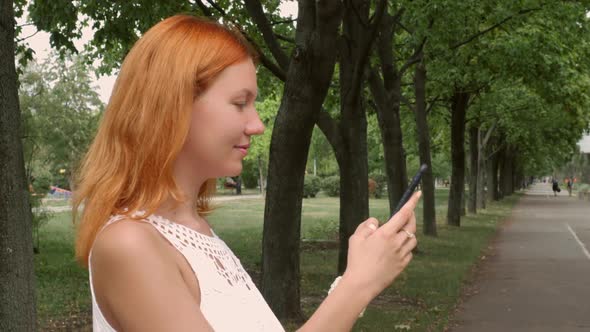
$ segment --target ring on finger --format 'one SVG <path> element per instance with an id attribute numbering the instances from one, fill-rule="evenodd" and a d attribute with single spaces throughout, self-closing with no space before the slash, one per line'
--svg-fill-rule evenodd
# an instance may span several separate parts
<path id="1" fill-rule="evenodd" d="M 402 228 L 402 231 L 405 232 L 409 239 L 410 238 L 414 238 L 415 236 L 415 234 L 406 230 L 407 229 Z"/>

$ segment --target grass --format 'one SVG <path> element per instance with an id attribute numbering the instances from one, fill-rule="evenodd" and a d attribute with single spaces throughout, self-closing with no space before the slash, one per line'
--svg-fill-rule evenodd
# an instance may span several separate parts
<path id="1" fill-rule="evenodd" d="M 235 195 L 236 191 L 236 189 L 230 188 L 222 188 L 218 187 L 216 190 L 215 194 L 221 196 L 228 196 Z M 257 195 L 261 194 L 259 190 L 260 189 L 242 188 L 242 194 L 245 195 Z"/>
<path id="2" fill-rule="evenodd" d="M 41 227 L 39 237 L 40 253 L 35 255 L 35 263 L 37 290 L 37 305 L 39 324 L 45 330 L 54 330 L 60 324 L 67 320 L 69 325 L 73 324 L 73 318 L 83 315 L 89 311 L 91 306 L 87 271 L 80 268 L 75 261 L 73 246 L 74 234 L 70 213 L 55 213 L 48 223 Z"/>
<path id="3" fill-rule="evenodd" d="M 436 193 L 438 228 L 438 238 L 419 236 L 420 253 L 394 283 L 368 306 L 364 317 L 358 320 L 353 331 L 404 331 L 443 331 L 459 298 L 462 286 L 469 279 L 472 268 L 480 259 L 499 222 L 508 214 L 519 196 L 515 195 L 492 205 L 478 214 L 464 217 L 460 228 L 448 227 L 444 224 L 448 190 L 441 190 Z M 88 319 L 91 306 L 87 271 L 77 267 L 73 257 L 73 230 L 68 213 L 57 213 L 41 230 L 40 251 L 35 260 L 37 277 L 39 325 L 46 330 L 60 321 L 69 320 L 68 324 L 84 324 L 75 321 Z M 217 233 L 229 245 L 249 271 L 259 271 L 264 207 L 264 199 L 246 199 L 222 203 L 209 219 Z M 337 249 L 308 250 L 301 251 L 301 286 L 303 311 L 310 316 L 325 297 L 328 288 L 336 275 Z M 317 198 L 305 199 L 303 203 L 302 238 L 314 240 L 337 240 L 338 222 L 339 204 L 338 199 L 321 196 Z M 384 221 L 388 214 L 388 201 L 384 199 L 370 199 L 370 214 Z M 285 324 L 286 330 L 295 330 L 295 325 Z M 417 208 L 417 219 L 421 220 L 422 210 Z M 422 226 L 418 225 L 418 235 Z"/>
<path id="4" fill-rule="evenodd" d="M 44 199 L 43 202 L 43 206 L 50 207 L 54 207 L 71 206 L 72 203 L 70 199 Z"/>

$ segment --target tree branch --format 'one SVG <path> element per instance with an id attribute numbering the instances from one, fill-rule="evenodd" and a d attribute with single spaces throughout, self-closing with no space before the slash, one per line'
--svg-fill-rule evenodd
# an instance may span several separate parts
<path id="1" fill-rule="evenodd" d="M 20 38 L 16 40 L 16 42 L 20 42 L 24 40 L 25 40 L 34 36 L 38 33 L 39 33 L 40 30 L 37 30 L 36 32 L 26 37 Z"/>
<path id="2" fill-rule="evenodd" d="M 213 14 L 209 8 L 200 0 L 196 0 L 196 3 L 199 8 L 205 16 L 209 17 L 213 17 Z"/>
<path id="3" fill-rule="evenodd" d="M 399 22 L 396 23 L 401 27 L 401 28 L 407 32 L 412 35 L 413 33 L 414 35 L 414 31 L 413 30 L 408 28 L 399 21 Z"/>
<path id="4" fill-rule="evenodd" d="M 262 34 L 262 36 L 268 48 L 282 70 L 287 71 L 289 64 L 289 58 L 285 52 L 281 48 L 277 38 L 272 30 L 272 26 L 264 13 L 262 5 L 259 0 L 244 0 L 245 6 L 256 25 Z"/>
<path id="5" fill-rule="evenodd" d="M 220 13 L 225 17 L 229 17 L 228 16 L 224 9 L 219 6 L 216 2 L 211 0 L 207 0 L 207 4 L 208 3 Z"/>
<path id="6" fill-rule="evenodd" d="M 480 149 L 483 149 L 487 144 L 491 136 L 491 135 L 495 129 L 498 122 L 497 119 L 488 130 L 481 143 Z"/>
<path id="7" fill-rule="evenodd" d="M 353 77 L 353 81 L 354 91 L 359 91 L 362 81 L 362 76 L 364 75 L 366 63 L 367 63 L 372 47 L 373 43 L 377 36 L 378 31 L 387 6 L 387 0 L 381 0 L 377 5 L 374 14 L 375 21 L 370 25 L 370 29 L 368 37 L 365 42 L 362 46 L 359 53 L 359 57 L 355 67 L 355 71 Z"/>
<path id="8" fill-rule="evenodd" d="M 293 19 L 292 19 L 277 21 L 272 21 L 271 20 L 270 25 L 274 26 L 274 25 L 290 23 L 298 21 L 297 20 L 297 18 Z"/>
<path id="9" fill-rule="evenodd" d="M 405 72 L 408 69 L 413 65 L 421 61 L 422 56 L 421 53 L 421 49 L 423 45 L 423 43 L 419 50 L 416 50 L 416 51 L 402 66 L 399 71 L 399 75 L 402 76 Z M 416 52 L 420 51 L 419 53 Z"/>
<path id="10" fill-rule="evenodd" d="M 402 67 L 400 68 L 399 73 L 400 76 L 403 76 L 406 70 L 411 66 L 422 60 L 423 56 L 423 52 L 424 46 L 427 40 L 427 37 L 424 37 L 421 42 L 419 46 L 417 47 L 412 55 Z M 435 19 L 430 19 L 428 27 L 429 30 L 433 25 Z"/>
<path id="11" fill-rule="evenodd" d="M 400 101 L 401 101 L 405 104 L 406 104 L 407 107 L 411 109 L 415 109 L 414 108 L 410 101 L 404 96 L 400 94 Z"/>
<path id="12" fill-rule="evenodd" d="M 273 61 L 265 55 L 259 45 L 247 34 L 243 33 L 243 34 L 249 42 L 255 49 L 259 57 L 259 59 L 263 66 L 267 68 L 274 75 L 282 81 L 285 82 L 287 77 L 286 71 L 281 68 Z"/>
<path id="13" fill-rule="evenodd" d="M 440 96 L 436 96 L 433 100 L 431 100 L 426 110 L 426 114 L 430 114 L 431 111 L 436 104 L 437 101 L 439 101 L 443 100 L 438 97 Z"/>
<path id="14" fill-rule="evenodd" d="M 328 112 L 324 108 L 319 113 L 316 123 L 318 127 L 326 137 L 328 141 L 332 147 L 338 159 L 341 159 L 342 153 L 343 144 L 341 136 L 339 132 L 339 126 L 337 121 L 332 118 Z"/>
<path id="15" fill-rule="evenodd" d="M 275 35 L 277 38 L 277 39 L 285 41 L 290 43 L 295 44 L 295 39 L 290 37 L 284 36 L 277 33 L 275 33 Z"/>
<path id="16" fill-rule="evenodd" d="M 391 91 L 394 87 L 394 85 L 399 78 L 395 64 L 394 49 L 392 46 L 395 29 L 395 25 L 400 21 L 405 9 L 401 8 L 396 12 L 394 16 L 389 15 L 386 11 L 382 20 L 378 38 L 377 51 L 381 64 L 381 69 L 383 77 L 383 83 L 386 90 Z"/>
<path id="17" fill-rule="evenodd" d="M 384 83 L 376 69 L 370 66 L 368 78 L 369 88 L 374 100 L 380 109 L 381 108 L 385 107 L 383 106 L 388 104 L 387 92 L 385 88 Z"/>
<path id="18" fill-rule="evenodd" d="M 508 21 L 514 18 L 514 17 L 522 15 L 542 9 L 543 5 L 539 6 L 541 7 L 520 10 L 515 14 L 509 16 L 505 18 L 499 22 L 469 37 L 465 40 L 457 43 L 451 46 L 450 49 L 453 50 L 466 44 L 467 44 L 481 36 L 499 27 Z"/>
<path id="19" fill-rule="evenodd" d="M 363 19 L 355 6 L 353 1 L 344 1 L 342 2 L 346 5 L 348 4 L 351 9 L 351 10 L 355 15 L 357 19 L 361 24 L 363 27 L 368 28 L 369 28 L 369 22 L 365 22 Z"/>
<path id="20" fill-rule="evenodd" d="M 284 82 L 286 79 L 286 71 L 281 68 L 264 54 L 263 50 L 261 48 L 252 37 L 247 34 L 237 23 L 227 16 L 226 12 L 211 0 L 207 0 L 208 3 L 215 8 L 218 12 L 222 14 L 224 18 L 232 22 L 235 27 L 239 29 L 242 34 L 254 48 L 256 51 L 260 61 L 264 67 L 265 67 L 279 79 Z M 200 9 L 202 10 L 203 14 L 211 18 L 214 18 L 213 12 L 200 0 L 195 0 Z"/>
<path id="21" fill-rule="evenodd" d="M 502 142 L 502 143 L 498 145 L 498 147 L 487 156 L 486 160 L 490 158 L 495 154 L 502 150 L 507 144 L 504 142 Z"/>

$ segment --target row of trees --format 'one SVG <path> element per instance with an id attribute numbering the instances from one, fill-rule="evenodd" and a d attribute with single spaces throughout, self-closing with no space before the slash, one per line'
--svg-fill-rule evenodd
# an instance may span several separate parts
<path id="1" fill-rule="evenodd" d="M 235 24 L 260 51 L 263 68 L 259 72 L 262 118 L 270 124 L 266 135 L 256 143 L 250 156 L 257 164 L 269 164 L 262 251 L 262 292 L 277 316 L 283 319 L 301 319 L 299 277 L 299 244 L 304 177 L 310 153 L 324 153 L 328 144 L 313 144 L 314 127 L 319 129 L 333 152 L 340 175 L 340 246 L 338 272 L 345 271 L 348 239 L 358 224 L 369 216 L 367 182 L 375 157 L 383 159 L 383 173 L 387 176 L 390 207 L 393 211 L 407 184 L 407 174 L 423 162 L 431 167 L 423 179 L 423 232 L 436 237 L 434 190 L 433 165 L 444 165 L 445 155 L 451 162 L 451 181 L 447 223 L 460 227 L 466 178 L 469 184 L 468 209 L 474 213 L 489 200 L 511 194 L 524 176 L 540 174 L 570 159 L 576 142 L 589 123 L 588 86 L 588 1 L 527 0 L 494 2 L 441 0 L 433 1 L 299 0 L 297 18 L 280 17 L 280 0 L 209 1 L 165 1 L 157 0 L 118 2 L 35 0 L 26 7 L 34 25 L 51 33 L 52 46 L 61 51 L 75 50 L 72 41 L 88 23 L 96 33 L 84 51 L 93 59 L 103 60 L 99 71 L 106 74 L 117 69 L 127 51 L 145 30 L 163 18 L 184 11 Z M 14 53 L 12 1 L 0 0 L 5 35 L 0 40 Z M 2 108 L 18 115 L 18 104 L 15 99 L 3 100 Z M 16 219 L 27 223 L 27 208 L 20 205 Z M 23 15 L 24 2 L 15 2 L 16 15 Z M 13 85 L 3 85 L 3 95 L 14 94 Z M 9 229 L 22 237 L 27 227 Z M 17 179 L 11 188 L 24 181 L 19 173 L 14 173 Z M 20 173 L 18 159 L 11 169 Z M 15 143 L 10 150 L 23 152 Z M 19 131 L 12 131 L 12 141 Z"/>

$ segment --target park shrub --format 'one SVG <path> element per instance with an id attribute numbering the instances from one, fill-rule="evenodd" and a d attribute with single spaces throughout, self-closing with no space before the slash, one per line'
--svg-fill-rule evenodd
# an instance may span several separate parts
<path id="1" fill-rule="evenodd" d="M 324 178 L 321 183 L 322 190 L 329 196 L 332 197 L 337 197 L 339 196 L 340 186 L 340 177 L 338 176 L 330 176 L 325 178 Z"/>
<path id="2" fill-rule="evenodd" d="M 318 176 L 310 175 L 306 175 L 304 179 L 304 187 L 303 194 L 304 198 L 310 198 L 316 197 L 316 194 L 320 191 L 321 187 L 321 180 Z"/>

